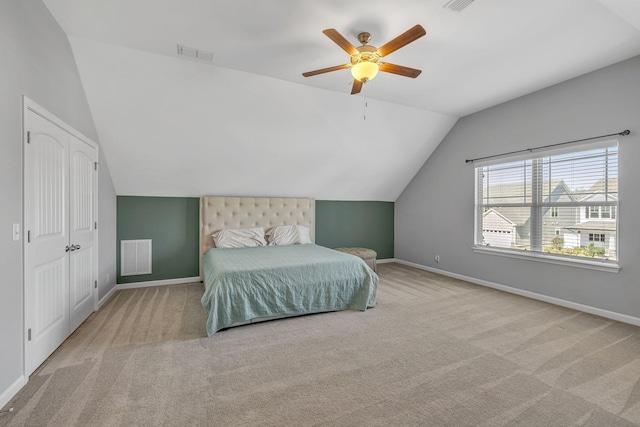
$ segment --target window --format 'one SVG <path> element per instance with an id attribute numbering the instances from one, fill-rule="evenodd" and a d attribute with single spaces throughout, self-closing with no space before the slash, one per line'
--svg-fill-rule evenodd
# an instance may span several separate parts
<path id="1" fill-rule="evenodd" d="M 597 218 L 606 219 L 615 219 L 615 206 L 590 206 L 585 208 L 585 218 L 592 218 L 599 219 Z"/>
<path id="2" fill-rule="evenodd" d="M 617 140 L 569 149 L 565 148 L 530 154 L 516 159 L 489 162 L 476 166 L 476 207 L 475 248 L 489 247 L 523 255 L 568 260 L 586 259 L 604 263 L 617 261 L 618 151 Z M 497 230 L 511 231 L 508 238 L 502 233 L 496 233 Z"/>

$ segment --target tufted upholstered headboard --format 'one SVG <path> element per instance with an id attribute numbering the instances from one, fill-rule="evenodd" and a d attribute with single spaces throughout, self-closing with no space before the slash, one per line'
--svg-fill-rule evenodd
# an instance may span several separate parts
<path id="1" fill-rule="evenodd" d="M 203 280 L 202 261 L 204 253 L 215 245 L 211 236 L 214 232 L 224 228 L 239 228 L 262 227 L 266 230 L 276 225 L 299 225 L 309 227 L 311 240 L 315 243 L 315 200 L 308 198 L 264 198 L 205 196 L 200 198 L 200 276 Z"/>

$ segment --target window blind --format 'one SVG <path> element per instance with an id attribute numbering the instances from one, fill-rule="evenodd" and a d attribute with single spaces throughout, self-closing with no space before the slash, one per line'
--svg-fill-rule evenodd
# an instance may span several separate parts
<path id="1" fill-rule="evenodd" d="M 539 152 L 513 160 L 504 159 L 500 162 L 476 167 L 476 198 L 475 245 L 525 252 L 529 251 L 567 257 L 589 258 L 604 261 L 618 259 L 618 217 L 618 145 L 616 140 L 591 146 L 581 146 L 554 152 Z"/>

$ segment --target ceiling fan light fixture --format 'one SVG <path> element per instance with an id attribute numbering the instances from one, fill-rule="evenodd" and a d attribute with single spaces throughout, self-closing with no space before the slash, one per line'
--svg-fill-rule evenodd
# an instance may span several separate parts
<path id="1" fill-rule="evenodd" d="M 371 80 L 378 74 L 379 68 L 378 64 L 374 62 L 366 61 L 361 61 L 351 67 L 351 71 L 353 78 L 363 83 Z"/>

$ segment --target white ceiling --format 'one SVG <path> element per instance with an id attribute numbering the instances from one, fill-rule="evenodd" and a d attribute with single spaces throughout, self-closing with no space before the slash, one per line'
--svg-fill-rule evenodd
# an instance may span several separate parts
<path id="1" fill-rule="evenodd" d="M 640 1 L 634 0 L 477 0 L 459 14 L 442 7 L 448 0 L 297 0 L 43 0 L 70 39 L 101 142 L 109 162 L 118 194 L 167 195 L 231 194 L 260 195 L 310 195 L 316 198 L 394 200 L 459 117 L 640 54 Z M 348 69 L 304 79 L 302 72 L 345 63 L 349 56 L 320 31 L 334 27 L 355 45 L 357 32 L 368 31 L 373 35 L 370 43 L 378 47 L 416 24 L 424 25 L 427 35 L 384 59 L 390 62 L 424 70 L 417 80 L 381 73 L 356 96 L 349 95 L 352 80 Z M 176 57 L 177 43 L 215 52 L 213 66 Z M 365 97 L 369 105 L 366 121 L 362 119 Z"/>
<path id="2" fill-rule="evenodd" d="M 400 193 L 456 121 L 454 117 L 375 100 L 367 101 L 366 116 L 363 99 L 295 84 L 271 78 L 176 59 L 81 39 L 70 38 L 100 139 L 107 159 L 117 193 L 121 195 L 176 196 L 222 195 L 310 197 L 341 200 L 395 200 Z"/>

